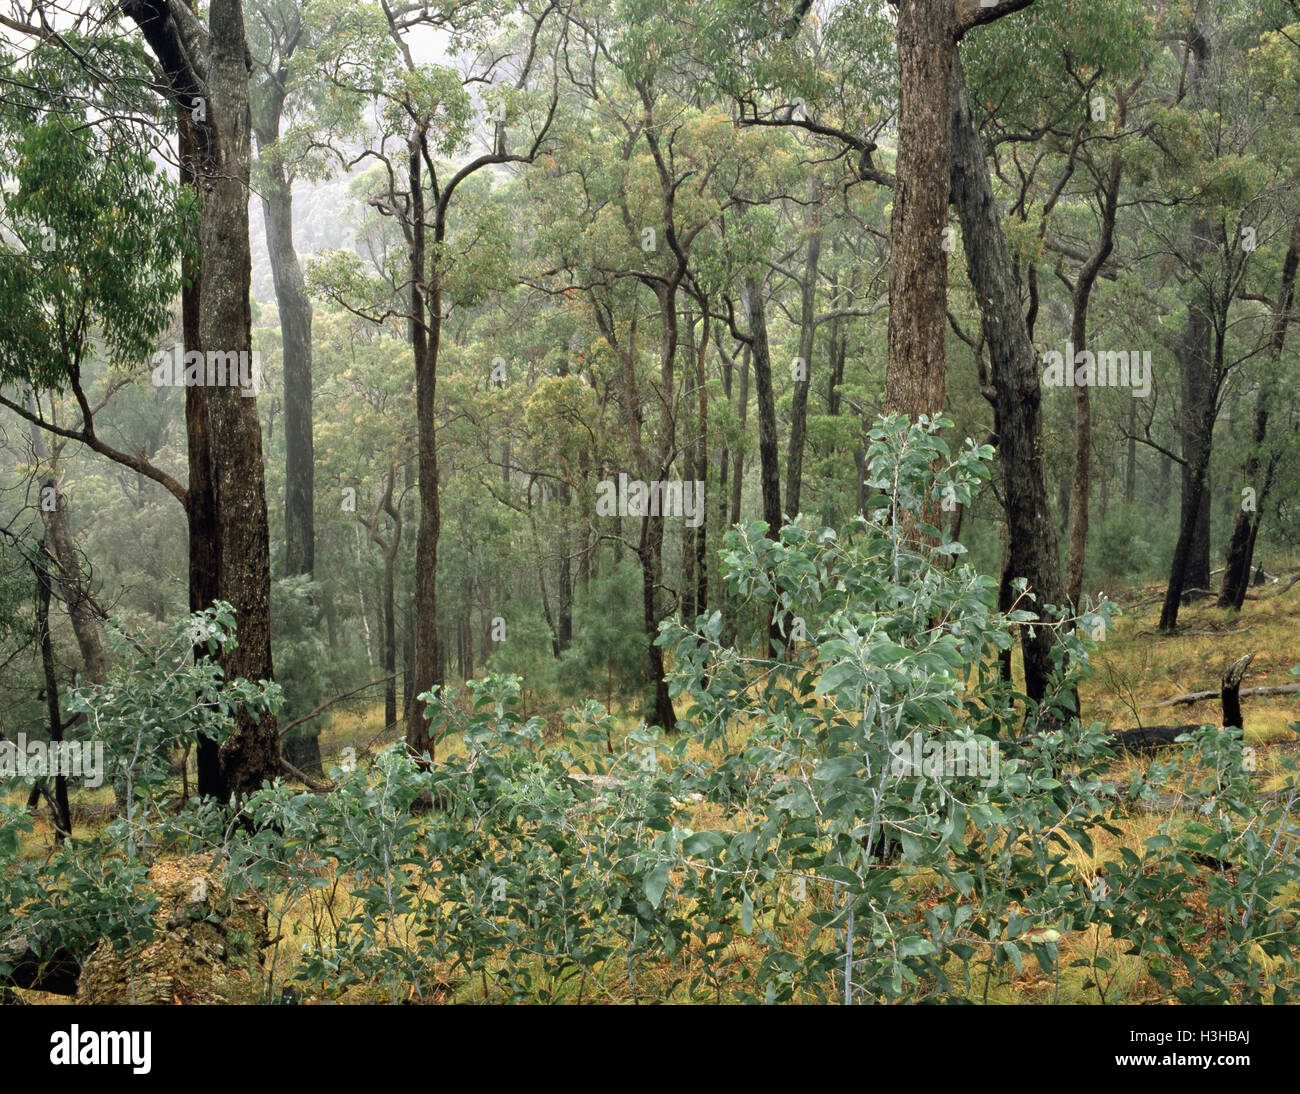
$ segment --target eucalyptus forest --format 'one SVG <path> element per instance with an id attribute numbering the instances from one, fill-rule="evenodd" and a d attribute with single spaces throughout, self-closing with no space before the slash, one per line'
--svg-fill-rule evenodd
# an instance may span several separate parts
<path id="1" fill-rule="evenodd" d="M 1292 332 L 1300 254 L 1300 0 L 0 0 L 0 1004 L 647 1003 L 1289 1003 L 1300 986 L 1300 639 L 1300 332 Z M 51 1063 L 103 1062 L 77 1026 Z"/>

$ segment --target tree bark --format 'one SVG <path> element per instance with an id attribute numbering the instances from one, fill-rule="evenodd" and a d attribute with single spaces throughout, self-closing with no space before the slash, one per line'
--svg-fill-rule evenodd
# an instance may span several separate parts
<path id="1" fill-rule="evenodd" d="M 820 209 L 814 209 L 810 223 L 800 301 L 800 329 L 798 356 L 802 366 L 802 376 L 795 374 L 791 413 L 791 432 L 787 456 L 785 512 L 793 519 L 800 514 L 807 415 L 808 395 L 811 379 L 816 326 L 815 322 L 816 288 L 822 243 L 821 216 Z"/>
<path id="2" fill-rule="evenodd" d="M 290 576 L 314 573 L 314 469 L 311 342 L 312 310 L 294 243 L 292 188 L 278 146 L 284 89 L 272 87 L 262 105 L 262 120 L 256 132 L 264 178 L 262 201 L 267 246 L 279 316 L 282 340 L 285 460 L 285 575 Z"/>
<path id="3" fill-rule="evenodd" d="M 408 154 L 409 187 L 412 210 L 410 220 L 411 334 L 415 363 L 417 398 L 417 434 L 420 505 L 416 549 L 416 597 L 415 678 L 406 710 L 406 742 L 414 754 L 434 756 L 434 744 L 429 734 L 429 724 L 418 696 L 444 683 L 438 617 L 437 574 L 440 527 L 439 483 L 435 394 L 441 329 L 441 295 L 436 274 L 427 274 L 424 196 L 421 166 L 425 136 L 422 130 L 412 136 Z"/>
<path id="4" fill-rule="evenodd" d="M 1055 527 L 1052 523 L 1043 460 L 1040 378 L 1037 355 L 1029 336 L 1012 273 L 1012 265 L 994 198 L 983 145 L 970 105 L 959 57 L 953 69 L 954 103 L 952 130 L 952 195 L 959 216 L 971 283 L 981 307 L 983 328 L 989 348 L 998 434 L 997 445 L 1006 499 L 1009 540 L 1007 578 L 1025 577 L 1041 615 L 1046 604 L 1063 606 L 1064 600 Z M 1036 701 L 1044 698 L 1051 675 L 1052 631 L 1042 626 L 1020 629 L 1027 694 Z"/>
<path id="5" fill-rule="evenodd" d="M 49 618 L 52 578 L 43 560 L 32 565 L 38 584 L 37 610 L 36 619 L 40 648 L 50 739 L 56 745 L 63 741 L 63 725 L 61 715 L 58 682 L 50 633 Z M 53 779 L 55 790 L 53 798 L 46 795 L 51 805 L 51 817 L 55 832 L 56 844 L 71 836 L 71 819 L 66 776 L 56 772 Z M 44 541 L 39 545 L 42 557 L 48 551 L 48 545 Z"/>
<path id="6" fill-rule="evenodd" d="M 758 279 L 752 276 L 745 282 L 744 301 L 751 338 L 751 346 L 759 415 L 759 439 L 760 473 L 764 520 L 768 527 L 768 536 L 774 540 L 779 539 L 783 522 L 782 518 L 776 426 L 771 357 L 762 287 Z M 768 626 L 766 655 L 770 657 L 782 640 L 781 627 L 774 615 Z"/>
<path id="7" fill-rule="evenodd" d="M 182 0 L 125 0 L 121 10 L 137 24 L 157 59 L 175 106 L 193 120 L 194 160 L 200 199 L 200 287 L 197 337 L 205 351 L 251 356 L 249 217 L 250 141 L 249 62 L 241 0 L 212 0 L 206 31 Z M 239 387 L 213 387 L 191 404 L 187 387 L 187 426 L 198 431 L 190 434 L 191 498 L 206 485 L 192 476 L 198 461 L 211 475 L 213 513 L 190 513 L 192 548 L 196 520 L 214 519 L 213 526 L 200 525 L 200 532 L 211 532 L 208 557 L 200 546 L 199 566 L 213 565 L 216 595 L 235 609 L 239 646 L 225 651 L 221 661 L 228 679 L 273 680 L 269 632 L 270 566 L 260 425 L 255 397 L 245 397 Z M 201 753 L 200 776 L 224 798 L 249 792 L 281 772 L 277 718 L 265 713 L 257 720 L 243 707 L 235 713 L 235 729 L 218 750 L 216 780 Z M 200 402 L 206 414 L 207 437 L 195 421 Z M 195 592 L 195 559 L 191 557 L 191 597 Z"/>
<path id="8" fill-rule="evenodd" d="M 891 229 L 891 273 L 889 293 L 888 354 L 884 403 L 886 411 L 900 413 L 914 421 L 920 416 L 938 417 L 944 407 L 947 264 L 943 238 L 948 202 L 947 181 L 951 163 L 953 74 L 957 25 L 953 0 L 899 0 L 896 36 L 900 78 L 897 166 Z"/>
<path id="9" fill-rule="evenodd" d="M 1068 602 L 1077 609 L 1080 603 L 1089 519 L 1091 444 L 1090 387 L 1076 384 L 1073 388 L 1075 419 L 1075 459 L 1070 502 L 1070 526 L 1066 570 L 1065 594 Z M 1112 157 L 1102 200 L 1100 233 L 1095 249 L 1080 271 L 1072 293 L 1072 344 L 1077 352 L 1087 348 L 1087 320 L 1091 293 L 1101 269 L 1113 251 L 1114 231 L 1122 167 L 1122 158 L 1117 153 Z M 1066 362 L 1066 368 L 1074 368 L 1074 362 Z M 1123 125 L 1122 109 L 1118 125 Z"/>
<path id="10" fill-rule="evenodd" d="M 1270 388 L 1273 381 L 1272 373 L 1284 346 L 1294 300 L 1297 269 L 1300 265 L 1300 218 L 1293 222 L 1288 250 L 1284 263 L 1269 345 L 1270 368 L 1258 394 L 1255 412 L 1253 444 L 1243 464 L 1243 480 L 1250 486 L 1258 474 L 1267 434 Z M 1227 551 L 1218 605 L 1241 610 L 1249 584 L 1255 545 L 1262 516 L 1262 507 L 1271 487 L 1276 461 L 1271 456 L 1265 480 L 1257 491 L 1253 513 L 1238 504 Z"/>

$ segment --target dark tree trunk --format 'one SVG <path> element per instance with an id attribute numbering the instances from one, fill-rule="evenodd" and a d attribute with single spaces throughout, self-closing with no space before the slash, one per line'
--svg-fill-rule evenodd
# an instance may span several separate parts
<path id="1" fill-rule="evenodd" d="M 806 442 L 807 408 L 815 338 L 815 316 L 816 286 L 822 241 L 820 210 L 816 210 L 808 241 L 801 293 L 798 355 L 802 365 L 802 373 L 795 374 L 791 412 L 791 432 L 787 456 L 785 512 L 793 519 L 800 514 L 804 453 Z"/>
<path id="2" fill-rule="evenodd" d="M 1220 607 L 1242 608 L 1247 590 L 1264 502 L 1271 488 L 1276 460 L 1270 457 L 1264 482 L 1256 490 L 1254 511 L 1250 512 L 1238 503 L 1228 547 L 1218 603 Z M 1269 346 L 1269 366 L 1275 366 L 1283 349 L 1294 299 L 1297 269 L 1300 264 L 1300 218 L 1293 222 L 1288 250 L 1284 263 Z M 1267 434 L 1270 388 L 1273 381 L 1271 368 L 1260 387 L 1255 411 L 1253 444 L 1244 462 L 1243 479 L 1246 485 L 1253 486 L 1259 471 Z"/>
<path id="3" fill-rule="evenodd" d="M 1065 595 L 1068 602 L 1077 609 L 1081 596 L 1089 517 L 1090 466 L 1091 456 L 1091 420 L 1090 389 L 1086 384 L 1073 387 L 1075 419 L 1075 459 L 1070 502 L 1070 527 L 1066 571 Z M 1122 167 L 1121 157 L 1116 153 L 1112 158 L 1102 200 L 1100 234 L 1097 244 L 1080 271 L 1072 293 L 1072 344 L 1077 352 L 1086 350 L 1088 310 L 1092 291 L 1099 273 L 1113 250 L 1114 232 Z M 1122 107 L 1117 125 L 1124 126 Z M 1066 368 L 1074 368 L 1074 362 L 1065 362 Z"/>
<path id="4" fill-rule="evenodd" d="M 406 712 L 406 743 L 417 756 L 427 752 L 433 758 L 434 747 L 424 709 L 416 697 L 443 683 L 437 592 L 438 543 L 440 532 L 439 477 L 436 435 L 436 381 L 441 328 L 441 296 L 436 280 L 426 285 L 426 247 L 424 197 L 421 166 L 423 132 L 412 137 L 408 158 L 411 205 L 411 330 L 416 376 L 420 516 L 417 531 L 415 579 L 415 677 Z"/>
<path id="5" fill-rule="evenodd" d="M 211 440 L 205 387 L 188 385 L 185 389 L 185 407 L 188 476 L 186 499 L 188 546 L 188 604 L 191 613 L 207 609 L 218 597 L 216 498 L 212 472 Z M 199 325 L 202 263 L 197 256 L 182 258 L 185 281 L 181 293 L 182 326 L 184 349 L 202 351 Z M 200 797 L 225 798 L 217 741 L 199 734 L 195 743 L 197 791 Z M 191 119 L 190 106 L 183 104 L 178 107 L 180 170 L 181 183 L 199 194 L 199 134 Z M 195 660 L 208 657 L 206 647 L 194 647 Z"/>
<path id="6" fill-rule="evenodd" d="M 681 537 L 681 563 L 680 618 L 685 625 L 692 625 L 704 606 L 697 603 L 697 576 L 696 530 L 683 522 Z M 699 434 L 694 422 L 687 416 L 692 410 L 697 391 L 697 382 L 694 359 L 693 322 L 688 314 L 686 327 L 692 356 L 684 382 L 683 430 L 686 434 L 683 456 L 683 480 L 695 478 L 698 468 L 697 449 Z"/>
<path id="7" fill-rule="evenodd" d="M 755 277 L 746 281 L 744 298 L 751 339 L 751 345 L 759 415 L 759 444 L 763 518 L 768 526 L 768 536 L 774 540 L 779 540 L 782 524 L 779 467 L 771 359 L 762 286 Z M 780 623 L 774 615 L 768 627 L 767 656 L 771 656 L 783 640 Z"/>
<path id="8" fill-rule="evenodd" d="M 1026 578 L 1040 615 L 1047 604 L 1062 606 L 1064 600 L 1055 527 L 1052 522 L 1043 463 L 1040 378 L 1037 354 L 1028 334 L 1012 272 L 1012 266 L 993 194 L 984 149 L 967 95 L 959 58 L 953 70 L 954 102 L 952 133 L 952 195 L 959 215 L 971 283 L 981 307 L 984 333 L 989 348 L 998 428 L 997 445 L 1005 492 L 1009 538 L 1009 576 Z M 1051 674 L 1052 630 L 1043 627 L 1021 628 L 1027 694 L 1036 701 L 1045 697 Z"/>
<path id="9" fill-rule="evenodd" d="M 638 554 L 641 560 L 643 580 L 643 608 L 651 681 L 654 691 L 652 722 L 662 727 L 666 733 L 676 732 L 676 718 L 668 688 L 663 650 L 656 643 L 660 615 L 656 595 L 662 580 L 664 536 L 664 518 L 642 517 Z M 659 385 L 661 409 L 654 479 L 664 479 L 668 472 L 676 442 L 674 395 L 675 391 L 675 364 L 679 337 L 676 282 L 658 292 L 663 328 L 661 339 Z"/>
<path id="10" fill-rule="evenodd" d="M 573 638 L 573 603 L 574 597 L 571 550 L 573 538 L 572 499 L 568 482 L 563 482 L 560 488 L 560 501 L 563 515 L 559 535 L 560 548 L 558 564 L 558 613 L 557 644 L 561 653 L 569 649 Z"/>
<path id="11" fill-rule="evenodd" d="M 32 565 L 38 584 L 37 613 L 37 626 L 40 645 L 50 738 L 56 744 L 63 741 L 63 731 L 60 707 L 59 690 L 49 625 L 49 614 L 52 581 L 51 576 L 43 563 Z M 50 799 L 52 819 L 57 844 L 71 835 L 71 820 L 66 776 L 57 772 L 54 777 L 54 797 Z M 46 542 L 42 540 L 40 554 L 44 555 L 48 549 Z"/>
<path id="12" fill-rule="evenodd" d="M 1161 633 L 1170 634 L 1176 630 L 1178 613 L 1184 589 L 1189 587 L 1188 578 L 1200 507 L 1204 503 L 1205 485 L 1211 448 L 1207 442 L 1195 446 L 1192 464 L 1185 469 L 1179 529 L 1159 625 Z M 1212 428 L 1212 420 L 1207 424 Z"/>
<path id="13" fill-rule="evenodd" d="M 1182 453 L 1179 530 L 1159 626 L 1163 634 L 1176 630 L 1178 610 L 1184 589 L 1209 587 L 1209 502 L 1207 491 L 1219 372 L 1222 356 L 1222 333 L 1215 328 L 1212 302 L 1201 272 L 1216 245 L 1216 227 L 1204 209 L 1192 221 L 1187 261 L 1190 270 L 1187 324 L 1178 349 L 1181 389 L 1181 408 L 1179 426 Z M 1190 66 L 1189 97 L 1193 105 L 1201 105 L 1203 72 L 1211 56 L 1211 45 L 1199 26 L 1193 26 L 1188 45 L 1194 60 Z"/>
<path id="14" fill-rule="evenodd" d="M 738 412 L 739 432 L 742 442 L 734 455 L 731 486 L 731 510 L 728 523 L 733 526 L 741 521 L 744 465 L 744 449 L 743 438 L 746 430 L 749 399 L 751 351 L 750 345 L 745 345 L 742 350 L 741 372 L 738 395 Z"/>
<path id="15" fill-rule="evenodd" d="M 707 310 L 703 316 L 701 336 L 695 358 L 696 424 L 693 477 L 703 494 L 696 501 L 700 518 L 700 524 L 692 530 L 695 552 L 694 567 L 696 578 L 695 601 L 697 612 L 705 614 L 708 610 L 709 577 L 708 558 L 708 536 L 710 525 L 708 505 L 708 456 L 707 352 L 709 343 L 710 321 Z"/>
<path id="16" fill-rule="evenodd" d="M 1130 399 L 1128 409 L 1127 444 L 1124 495 L 1124 502 L 1126 506 L 1132 505 L 1135 498 L 1136 476 L 1136 427 L 1137 423 L 1136 414 L 1136 400 Z"/>

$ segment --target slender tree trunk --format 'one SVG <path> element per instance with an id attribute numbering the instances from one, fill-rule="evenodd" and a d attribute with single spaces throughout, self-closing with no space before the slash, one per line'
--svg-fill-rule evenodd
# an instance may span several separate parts
<path id="1" fill-rule="evenodd" d="M 807 408 L 815 338 L 816 287 L 822 242 L 821 215 L 818 208 L 812 214 L 801 289 L 800 328 L 798 355 L 802 370 L 795 373 L 791 415 L 791 432 L 787 456 L 785 512 L 793 519 L 800 514 L 804 454 L 806 443 Z"/>
<path id="2" fill-rule="evenodd" d="M 311 574 L 314 570 L 314 459 L 312 417 L 311 306 L 294 244 L 292 191 L 278 146 L 283 93 L 277 93 L 272 103 L 264 104 L 264 127 L 257 131 L 259 151 L 265 176 L 262 198 L 267 247 L 279 314 L 282 342 L 285 454 L 285 575 Z"/>
<path id="3" fill-rule="evenodd" d="M 415 359 L 417 400 L 417 432 L 420 507 L 417 534 L 415 580 L 415 679 L 406 712 L 406 742 L 416 756 L 435 753 L 423 705 L 416 697 L 443 683 L 437 595 L 438 544 L 440 532 L 439 482 L 436 431 L 436 380 L 441 327 L 441 296 L 435 276 L 426 284 L 427 269 L 424 198 L 421 164 L 423 133 L 413 136 L 408 156 L 412 235 L 410 266 L 411 282 L 411 335 Z"/>
<path id="4" fill-rule="evenodd" d="M 738 411 L 739 433 L 742 441 L 733 457 L 733 466 L 731 486 L 731 510 L 728 524 L 733 526 L 741 521 L 744 465 L 744 447 L 743 439 L 746 427 L 749 401 L 750 369 L 752 350 L 749 345 L 745 345 L 742 350 L 741 371 L 738 396 Z"/>
<path id="5" fill-rule="evenodd" d="M 37 625 L 41 654 L 50 738 L 57 745 L 63 741 L 63 735 L 58 684 L 49 624 L 49 615 L 52 580 L 45 565 L 33 563 L 33 568 L 38 584 L 37 613 Z M 66 776 L 56 772 L 54 778 L 55 791 L 52 801 L 52 819 L 57 844 L 71 835 L 71 821 Z M 42 556 L 49 550 L 48 544 L 43 540 L 40 546 Z"/>
<path id="6" fill-rule="evenodd" d="M 1127 444 L 1124 495 L 1124 502 L 1126 506 L 1131 506 L 1135 500 L 1136 482 L 1136 443 L 1137 407 L 1136 400 L 1130 399 L 1128 407 Z"/>
<path id="7" fill-rule="evenodd" d="M 696 616 L 705 609 L 696 600 L 698 588 L 696 573 L 697 558 L 696 543 L 696 530 L 683 522 L 681 537 L 681 568 L 680 617 L 684 624 L 693 625 Z M 693 321 L 688 314 L 686 328 L 692 357 L 684 382 L 684 405 L 682 426 L 686 436 L 683 455 L 683 480 L 696 478 L 699 431 L 695 424 L 687 415 L 694 410 L 693 403 L 697 394 L 694 355 Z"/>
<path id="8" fill-rule="evenodd" d="M 668 688 L 663 650 L 656 643 L 660 615 L 657 600 L 658 589 L 662 581 L 664 534 L 664 519 L 646 515 L 642 520 L 639 554 L 642 560 L 644 621 L 648 644 L 648 655 L 654 693 L 653 722 L 669 733 L 676 732 L 676 718 Z M 675 363 L 679 338 L 676 291 L 676 284 L 660 291 L 660 308 L 664 330 L 661 338 L 659 387 L 661 408 L 654 479 L 665 480 L 669 470 L 676 441 L 675 406 Z"/>
<path id="9" fill-rule="evenodd" d="M 1064 598 L 1055 528 L 1051 519 L 1044 467 L 1039 364 L 1020 306 L 1009 253 L 994 198 L 983 145 L 971 109 L 959 58 L 954 66 L 952 195 L 959 215 L 971 283 L 981 307 L 984 333 L 989 347 L 998 429 L 998 450 L 1006 499 L 1009 540 L 1008 575 L 1026 578 L 1040 615 L 1047 604 L 1062 607 Z M 1045 627 L 1021 628 L 1027 694 L 1036 701 L 1045 697 L 1052 672 L 1052 631 Z"/>
<path id="10" fill-rule="evenodd" d="M 1070 506 L 1070 528 L 1066 570 L 1066 599 L 1077 609 L 1081 596 L 1089 517 L 1091 442 L 1090 387 L 1077 384 L 1073 386 L 1075 419 L 1075 459 Z M 1120 155 L 1116 154 L 1112 157 L 1102 202 L 1100 235 L 1095 249 L 1080 271 L 1072 295 L 1072 344 L 1077 352 L 1087 350 L 1087 320 L 1091 293 L 1101 269 L 1113 250 L 1114 231 L 1122 166 Z M 1074 368 L 1074 362 L 1066 362 L 1066 368 Z M 1118 124 L 1123 125 L 1122 110 Z"/>
<path id="11" fill-rule="evenodd" d="M 1170 590 L 1177 585 L 1179 598 L 1187 588 L 1209 588 L 1209 520 L 1208 475 L 1214 423 L 1212 408 L 1216 395 L 1215 370 L 1219 357 L 1212 360 L 1213 346 L 1218 340 L 1212 310 L 1214 306 L 1200 273 L 1216 248 L 1217 227 L 1206 210 L 1197 211 L 1191 226 L 1187 261 L 1192 274 L 1189 280 L 1188 321 L 1179 346 L 1181 393 L 1180 434 L 1182 449 L 1179 538 L 1171 568 Z M 1198 25 L 1188 43 L 1195 59 L 1190 67 L 1189 100 L 1194 107 L 1204 105 L 1203 77 L 1212 52 L 1209 40 Z M 1167 634 L 1176 627 L 1177 604 L 1170 606 L 1168 589 L 1160 627 Z"/>
<path id="12" fill-rule="evenodd" d="M 1253 444 L 1244 462 L 1243 481 L 1252 487 L 1258 474 L 1266 439 L 1272 376 L 1284 346 L 1294 301 L 1297 270 L 1300 265 L 1300 217 L 1293 222 L 1288 250 L 1284 263 L 1269 345 L 1269 371 L 1258 394 L 1255 412 Z M 1242 608 L 1249 583 L 1255 545 L 1262 516 L 1263 503 L 1272 485 L 1275 458 L 1270 458 L 1265 482 L 1257 488 L 1253 512 L 1238 503 L 1228 547 L 1218 603 L 1221 607 Z"/>
<path id="13" fill-rule="evenodd" d="M 573 604 L 574 596 L 571 551 L 573 540 L 572 500 L 570 488 L 566 480 L 560 487 L 560 501 L 562 516 L 559 531 L 558 588 L 558 645 L 561 653 L 569 649 L 573 638 Z"/>
<path id="14" fill-rule="evenodd" d="M 751 345 L 759 415 L 759 445 L 763 519 L 767 523 L 769 538 L 779 539 L 783 522 L 782 517 L 772 367 L 762 287 L 757 278 L 751 278 L 746 282 L 744 299 L 751 336 Z M 782 640 L 781 625 L 774 616 L 768 625 L 767 656 L 771 656 Z"/>

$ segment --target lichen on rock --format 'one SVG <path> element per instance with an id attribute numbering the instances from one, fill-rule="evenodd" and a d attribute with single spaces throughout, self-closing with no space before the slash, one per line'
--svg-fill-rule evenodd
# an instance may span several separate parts
<path id="1" fill-rule="evenodd" d="M 262 987 L 262 953 L 268 943 L 267 909 L 250 894 L 231 895 L 209 854 L 157 862 L 148 872 L 149 887 L 158 900 L 153 938 L 133 952 L 118 954 L 106 940 L 100 943 L 83 965 L 76 1001 L 91 1004 L 185 1004 L 259 1001 Z"/>

